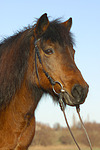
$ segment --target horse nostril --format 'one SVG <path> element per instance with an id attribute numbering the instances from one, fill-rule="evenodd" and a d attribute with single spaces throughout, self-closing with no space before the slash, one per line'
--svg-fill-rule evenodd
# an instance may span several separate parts
<path id="1" fill-rule="evenodd" d="M 84 88 L 80 85 L 79 84 L 75 84 L 72 89 L 71 93 L 75 100 L 76 100 L 76 104 L 78 102 L 79 103 L 83 103 L 87 95 L 88 89 L 88 87 Z"/>

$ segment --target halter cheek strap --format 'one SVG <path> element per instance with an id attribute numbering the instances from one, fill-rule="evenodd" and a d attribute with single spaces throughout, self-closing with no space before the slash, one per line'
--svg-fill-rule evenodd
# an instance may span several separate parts
<path id="1" fill-rule="evenodd" d="M 39 49 L 37 45 L 37 43 L 40 39 L 37 40 L 36 37 L 34 41 L 35 49 L 35 65 L 36 71 L 36 75 L 38 79 L 40 85 L 38 70 L 37 65 L 37 57 L 42 67 L 42 70 L 43 72 L 50 82 L 53 87 L 56 83 L 53 79 L 48 73 L 49 72 L 46 72 L 44 68 L 43 67 L 43 66 L 40 54 Z"/>

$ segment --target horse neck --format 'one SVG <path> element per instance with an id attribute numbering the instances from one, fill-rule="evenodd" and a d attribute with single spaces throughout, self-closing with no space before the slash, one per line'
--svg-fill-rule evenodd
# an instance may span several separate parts
<path id="1" fill-rule="evenodd" d="M 2 122 L 0 126 L 0 138 L 1 140 L 0 147 L 4 147 L 6 145 L 7 147 L 7 143 L 8 141 L 8 146 L 11 141 L 13 142 L 11 143 L 14 148 L 17 143 L 19 146 L 21 135 L 22 137 L 22 141 L 20 142 L 24 143 L 23 139 L 25 135 L 25 139 L 27 141 L 31 141 L 30 137 L 26 136 L 27 130 L 31 136 L 30 131 L 34 135 L 35 122 L 34 117 L 34 112 L 37 105 L 41 97 L 43 92 L 38 88 L 33 86 L 33 85 L 26 80 L 26 77 L 25 77 L 20 89 L 19 91 L 18 89 L 15 95 L 8 105 L 5 110 L 2 111 L 0 115 L 0 122 Z M 11 134 L 11 140 L 7 139 L 9 133 L 10 134 Z M 2 142 L 3 140 L 3 144 L 2 146 Z M 29 126 L 30 124 L 30 128 Z M 5 147 L 4 149 L 6 149 Z M 8 147 L 7 149 L 9 149 Z M 10 132 L 11 130 L 11 133 Z M 25 134 L 24 133 L 25 131 Z"/>
<path id="2" fill-rule="evenodd" d="M 34 112 L 41 97 L 43 93 L 42 92 L 39 88 L 38 90 L 38 87 L 34 87 L 31 83 L 27 83 L 29 82 L 25 80 L 22 85 L 21 89 L 18 91 L 14 97 L 13 104 L 17 109 L 19 111 L 23 113 L 24 114 L 25 114 L 31 111 Z"/>

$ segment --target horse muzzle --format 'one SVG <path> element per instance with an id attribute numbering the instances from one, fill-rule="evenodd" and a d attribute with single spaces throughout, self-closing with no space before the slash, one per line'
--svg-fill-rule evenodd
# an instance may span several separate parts
<path id="1" fill-rule="evenodd" d="M 65 104 L 72 106 L 76 106 L 84 103 L 86 96 L 87 98 L 88 88 L 89 88 L 88 85 L 85 87 L 80 86 L 82 85 L 76 84 L 72 87 L 71 94 L 71 96 L 65 89 L 65 92 L 63 92 L 63 100 Z"/>

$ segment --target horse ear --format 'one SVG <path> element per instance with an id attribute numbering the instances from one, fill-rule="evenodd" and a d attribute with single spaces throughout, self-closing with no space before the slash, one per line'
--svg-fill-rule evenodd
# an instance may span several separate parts
<path id="1" fill-rule="evenodd" d="M 63 26 L 64 24 L 69 32 L 70 31 L 72 24 L 72 18 L 69 18 L 67 21 L 63 22 Z"/>
<path id="2" fill-rule="evenodd" d="M 49 21 L 46 13 L 42 15 L 38 20 L 36 24 L 36 28 L 35 26 L 34 31 L 35 37 L 39 38 L 47 29 L 49 24 Z"/>

